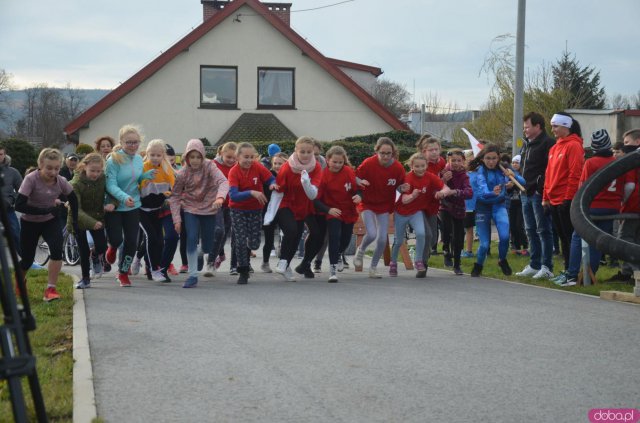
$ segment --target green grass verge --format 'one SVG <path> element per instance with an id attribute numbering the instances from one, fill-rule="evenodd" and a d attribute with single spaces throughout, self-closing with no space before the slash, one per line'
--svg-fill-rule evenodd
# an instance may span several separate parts
<path id="1" fill-rule="evenodd" d="M 62 298 L 50 303 L 45 303 L 42 298 L 47 282 L 47 272 L 43 270 L 29 271 L 27 285 L 32 311 L 36 320 L 36 328 L 35 332 L 28 332 L 34 354 L 36 358 L 37 370 L 48 416 L 51 422 L 72 422 L 73 402 L 72 390 L 73 382 L 73 356 L 72 351 L 73 333 L 73 288 L 72 279 L 66 275 L 60 275 L 57 288 Z M 0 421 L 4 422 L 13 421 L 13 414 L 6 381 L 1 381 L 0 386 Z M 27 378 L 23 378 L 23 391 L 30 421 L 36 421 L 36 417 Z"/>
<path id="2" fill-rule="evenodd" d="M 507 256 L 507 260 L 513 270 L 513 275 L 509 276 L 504 275 L 497 264 L 498 258 L 498 242 L 491 242 L 491 256 L 486 258 L 483 269 L 482 276 L 556 289 L 582 293 L 590 295 L 599 296 L 601 291 L 610 291 L 633 292 L 633 286 L 621 283 L 606 283 L 604 281 L 617 273 L 619 268 L 611 268 L 605 265 L 600 267 L 596 275 L 597 283 L 594 285 L 583 287 L 579 286 L 567 287 L 560 287 L 548 280 L 537 280 L 527 277 L 521 277 L 515 276 L 515 273 L 521 271 L 529 262 L 529 257 L 514 255 L 510 250 Z M 451 270 L 451 268 L 445 268 L 443 254 L 430 257 L 429 263 L 429 267 Z M 475 257 L 473 258 L 462 258 L 461 263 L 461 269 L 468 275 L 471 271 L 475 262 Z M 562 256 L 554 256 L 554 273 L 557 274 L 564 269 Z M 473 252 L 477 252 L 478 244 L 479 243 L 475 242 Z M 441 249 L 441 245 L 439 245 L 439 252 Z"/>

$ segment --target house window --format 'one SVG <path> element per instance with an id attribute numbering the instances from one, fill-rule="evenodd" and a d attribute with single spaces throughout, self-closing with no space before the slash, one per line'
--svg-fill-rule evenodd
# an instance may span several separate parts
<path id="1" fill-rule="evenodd" d="M 202 108 L 219 108 L 224 109 L 237 108 L 237 67 L 201 66 L 200 103 Z"/>
<path id="2" fill-rule="evenodd" d="M 258 68 L 258 108 L 271 109 L 291 109 L 295 107 L 295 77 L 294 69 L 290 68 Z"/>

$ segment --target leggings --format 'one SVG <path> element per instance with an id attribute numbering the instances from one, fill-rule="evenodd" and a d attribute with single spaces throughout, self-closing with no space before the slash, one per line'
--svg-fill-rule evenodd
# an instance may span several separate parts
<path id="1" fill-rule="evenodd" d="M 442 231 L 443 251 L 447 254 L 452 255 L 454 260 L 454 266 L 459 267 L 460 263 L 461 250 L 463 248 L 465 232 L 464 223 L 465 223 L 464 218 L 460 219 L 455 217 L 449 212 L 443 209 L 439 214 L 440 219 L 442 223 Z"/>
<path id="2" fill-rule="evenodd" d="M 564 269 L 567 270 L 569 269 L 571 239 L 574 231 L 570 216 L 570 206 L 566 206 L 562 205 L 552 206 L 551 207 L 552 220 L 560 242 L 564 263 Z"/>
<path id="3" fill-rule="evenodd" d="M 221 221 L 216 221 L 216 227 L 223 229 L 222 238 L 214 242 L 211 253 L 206 260 L 210 263 L 213 263 L 218 255 L 221 257 L 225 257 L 224 246 L 228 238 L 231 237 L 231 261 L 230 265 L 232 269 L 237 267 L 237 255 L 235 247 L 235 233 L 233 229 L 230 211 L 229 207 L 224 207 L 220 216 Z"/>
<path id="4" fill-rule="evenodd" d="M 278 227 L 277 223 L 273 222 L 270 224 L 262 227 L 264 234 L 263 259 L 263 263 L 268 263 L 271 252 L 274 248 L 275 236 L 275 232 Z"/>
<path id="5" fill-rule="evenodd" d="M 156 270 L 161 267 L 161 261 L 164 244 L 162 220 L 158 216 L 159 210 L 148 211 L 140 210 L 140 223 L 141 233 L 144 237 L 145 252 L 144 252 L 150 263 L 149 269 Z"/>
<path id="6" fill-rule="evenodd" d="M 513 249 L 518 250 L 528 248 L 528 243 L 525 228 L 522 206 L 521 201 L 512 199 L 510 205 L 509 212 L 509 216 L 511 236 L 511 241 Z"/>
<path id="7" fill-rule="evenodd" d="M 339 219 L 330 218 L 326 220 L 326 224 L 328 232 L 328 244 L 330 265 L 335 265 L 339 262 L 341 253 L 348 247 L 352 236 L 354 223 L 346 223 Z"/>
<path id="8" fill-rule="evenodd" d="M 21 223 L 22 227 L 20 234 L 20 241 L 21 249 L 23 254 L 21 260 L 20 265 L 25 274 L 33 264 L 36 250 L 40 236 L 44 239 L 49 248 L 50 259 L 54 261 L 58 261 L 62 260 L 62 252 L 63 240 L 62 227 L 59 219 L 55 217 L 45 222 L 32 222 L 22 219 Z"/>
<path id="9" fill-rule="evenodd" d="M 432 248 L 436 245 L 437 241 L 438 233 L 438 219 L 437 215 L 429 215 L 423 212 L 424 217 L 425 237 L 425 246 L 423 256 L 424 263 L 427 264 L 430 257 Z"/>
<path id="10" fill-rule="evenodd" d="M 237 268 L 239 272 L 249 272 L 250 256 L 251 250 L 258 249 L 261 241 L 260 233 L 260 229 L 262 225 L 262 210 L 243 210 L 231 209 L 231 218 L 235 234 L 235 249 L 237 253 L 238 264 Z"/>
<path id="11" fill-rule="evenodd" d="M 307 227 L 309 234 L 305 242 L 303 264 L 309 265 L 321 249 L 325 239 L 326 231 L 326 220 L 324 215 L 313 215 L 313 214 L 306 217 L 304 221 Z"/>
<path id="12" fill-rule="evenodd" d="M 280 260 L 286 260 L 288 266 L 297 251 L 298 244 L 302 235 L 304 224 L 304 220 L 296 220 L 292 211 L 288 208 L 280 208 L 277 213 L 275 219 L 282 230 L 283 236 L 280 252 Z"/>
<path id="13" fill-rule="evenodd" d="M 391 261 L 396 262 L 400 248 L 404 242 L 406 227 L 409 223 L 414 230 L 416 237 L 416 249 L 415 256 L 419 260 L 423 255 L 425 247 L 425 233 L 423 213 L 419 211 L 411 215 L 402 215 L 398 213 L 394 213 L 394 220 L 395 234 L 393 246 L 391 254 Z"/>
<path id="14" fill-rule="evenodd" d="M 108 240 L 112 248 L 118 249 L 124 240 L 124 245 L 119 264 L 119 272 L 127 274 L 137 250 L 138 242 L 139 222 L 140 220 L 139 209 L 134 209 L 129 211 L 118 211 L 106 214 L 105 217 Z"/>
<path id="15" fill-rule="evenodd" d="M 90 250 L 88 242 L 87 233 L 88 231 L 93 240 L 94 248 L 94 257 L 97 258 L 106 252 L 107 245 L 105 233 L 103 229 L 97 230 L 88 230 L 90 231 L 80 230 L 76 237 L 79 249 L 82 278 L 88 280 L 90 275 Z"/>
<path id="16" fill-rule="evenodd" d="M 374 268 L 376 267 L 388 241 L 389 213 L 383 213 L 377 214 L 369 209 L 362 212 L 362 218 L 366 228 L 366 233 L 359 248 L 363 251 L 374 241 L 376 241 L 376 245 L 371 262 L 371 267 Z"/>

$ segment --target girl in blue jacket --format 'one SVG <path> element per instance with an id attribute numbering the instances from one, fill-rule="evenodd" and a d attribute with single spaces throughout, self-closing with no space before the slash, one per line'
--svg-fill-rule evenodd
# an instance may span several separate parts
<path id="1" fill-rule="evenodd" d="M 484 263 L 491 239 L 491 220 L 493 219 L 499 235 L 499 244 L 498 248 L 499 256 L 498 264 L 505 275 L 510 275 L 512 271 L 506 259 L 509 243 L 509 223 L 508 214 L 505 203 L 506 197 L 506 188 L 512 184 L 507 177 L 515 174 L 509 169 L 501 170 L 499 164 L 500 150 L 495 144 L 486 144 L 475 159 L 469 165 L 470 170 L 477 172 L 472 187 L 476 197 L 475 221 L 480 243 L 471 276 L 477 277 L 481 275 Z M 518 175 L 516 179 L 524 186 L 524 179 Z"/>

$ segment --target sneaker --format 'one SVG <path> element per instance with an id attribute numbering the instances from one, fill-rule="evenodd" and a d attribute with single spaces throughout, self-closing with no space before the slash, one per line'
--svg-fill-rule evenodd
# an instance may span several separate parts
<path id="1" fill-rule="evenodd" d="M 567 274 L 566 280 L 560 285 L 563 287 L 575 286 L 577 283 L 577 277 L 568 276 Z"/>
<path id="2" fill-rule="evenodd" d="M 170 264 L 167 270 L 167 274 L 172 276 L 176 276 L 179 274 L 174 265 L 172 264 Z"/>
<path id="3" fill-rule="evenodd" d="M 30 269 L 35 270 L 39 270 L 46 269 L 46 267 L 40 265 L 34 262 L 31 266 Z"/>
<path id="4" fill-rule="evenodd" d="M 116 260 L 117 249 L 113 248 L 110 245 L 107 249 L 105 256 L 106 261 L 110 264 L 114 264 Z"/>
<path id="5" fill-rule="evenodd" d="M 369 278 L 376 279 L 381 279 L 382 277 L 383 276 L 379 273 L 378 273 L 376 268 L 375 267 L 371 267 L 369 270 Z"/>
<path id="6" fill-rule="evenodd" d="M 287 261 L 285 260 L 279 260 L 276 266 L 275 271 L 277 273 L 281 274 L 285 274 L 286 271 L 288 267 L 287 265 Z"/>
<path id="7" fill-rule="evenodd" d="M 140 271 L 141 266 L 141 262 L 140 258 L 136 257 L 135 257 L 132 263 L 130 268 L 132 276 L 133 275 L 138 275 Z"/>
<path id="8" fill-rule="evenodd" d="M 426 277 L 427 272 L 427 268 L 422 260 L 419 260 L 415 262 L 415 267 L 417 271 L 416 276 L 416 278 L 422 278 Z"/>
<path id="9" fill-rule="evenodd" d="M 461 253 L 461 257 L 464 258 L 472 258 L 474 257 L 474 253 L 471 251 L 464 251 Z"/>
<path id="10" fill-rule="evenodd" d="M 498 261 L 498 264 L 502 271 L 504 275 L 508 276 L 512 274 L 512 270 L 508 263 L 509 262 L 505 259 Z"/>
<path id="11" fill-rule="evenodd" d="M 329 283 L 337 283 L 338 281 L 337 274 L 336 276 L 337 269 L 337 265 L 335 264 L 330 264 L 330 276 L 328 280 Z"/>
<path id="12" fill-rule="evenodd" d="M 112 269 L 111 264 L 107 261 L 105 256 L 103 255 L 101 258 L 101 262 L 104 274 L 105 273 L 107 273 L 111 271 Z"/>
<path id="13" fill-rule="evenodd" d="M 342 263 L 345 269 L 347 269 L 349 268 L 349 264 L 347 260 L 345 255 L 343 254 L 341 255 L 342 259 Z"/>
<path id="14" fill-rule="evenodd" d="M 81 289 L 90 288 L 90 279 L 81 279 L 76 285 L 76 289 Z"/>
<path id="15" fill-rule="evenodd" d="M 312 270 L 311 269 L 310 264 L 306 264 L 303 262 L 296 266 L 295 269 L 296 273 L 304 275 L 305 278 L 310 279 L 314 278 L 315 276 Z"/>
<path id="16" fill-rule="evenodd" d="M 231 269 L 230 267 L 230 271 L 229 274 L 233 276 L 238 275 L 238 272 L 236 267 L 232 267 Z"/>
<path id="17" fill-rule="evenodd" d="M 530 254 L 528 250 L 526 249 L 524 249 L 520 251 L 520 255 L 523 256 L 530 256 Z"/>
<path id="18" fill-rule="evenodd" d="M 540 270 L 533 276 L 533 279 L 549 279 L 554 277 L 553 273 L 544 265 L 542 265 Z"/>
<path id="19" fill-rule="evenodd" d="M 241 272 L 239 272 L 239 277 L 237 281 L 237 284 L 248 284 L 249 274 L 249 272 L 245 271 Z"/>
<path id="20" fill-rule="evenodd" d="M 204 255 L 202 254 L 198 254 L 197 263 L 197 268 L 198 272 L 202 271 L 202 270 L 204 267 Z"/>
<path id="21" fill-rule="evenodd" d="M 472 270 L 470 274 L 473 277 L 477 277 L 481 276 L 483 268 L 483 266 L 478 263 L 474 263 L 473 269 Z"/>
<path id="22" fill-rule="evenodd" d="M 391 261 L 389 265 L 389 276 L 392 277 L 398 277 L 397 262 Z"/>
<path id="23" fill-rule="evenodd" d="M 194 276 L 189 276 L 183 285 L 183 288 L 193 288 L 197 286 L 198 282 L 198 278 Z"/>
<path id="24" fill-rule="evenodd" d="M 210 262 L 207 262 L 206 267 L 204 274 L 205 277 L 214 277 L 216 271 L 215 264 Z"/>
<path id="25" fill-rule="evenodd" d="M 556 276 L 552 278 L 550 278 L 550 281 L 555 283 L 561 281 L 559 282 L 563 282 L 566 279 L 565 276 L 567 272 L 566 271 L 562 271 Z"/>
<path id="26" fill-rule="evenodd" d="M 215 268 L 218 269 L 222 263 L 223 262 L 226 260 L 226 256 L 224 254 L 222 255 L 218 255 L 218 257 L 216 257 L 214 264 L 215 264 Z"/>
<path id="27" fill-rule="evenodd" d="M 632 276 L 633 275 L 628 275 L 624 274 L 620 271 L 618 271 L 615 275 L 605 280 L 605 282 L 631 282 L 634 280 Z"/>
<path id="28" fill-rule="evenodd" d="M 313 272 L 316 273 L 321 273 L 321 262 L 315 261 L 314 263 Z"/>
<path id="29" fill-rule="evenodd" d="M 132 285 L 130 281 L 127 273 L 118 273 L 117 277 L 117 281 L 119 282 L 121 287 L 131 287 Z"/>
<path id="30" fill-rule="evenodd" d="M 171 281 L 171 280 L 168 274 L 168 270 L 166 269 L 161 269 L 160 272 L 162 275 L 164 279 L 160 282 L 166 283 L 170 283 Z"/>
<path id="31" fill-rule="evenodd" d="M 464 274 L 460 267 L 458 266 L 459 267 L 454 266 L 453 271 L 455 275 L 464 275 Z"/>
<path id="32" fill-rule="evenodd" d="M 268 262 L 266 263 L 262 263 L 261 267 L 261 271 L 265 273 L 271 273 L 273 272 Z"/>
<path id="33" fill-rule="evenodd" d="M 447 267 L 453 267 L 453 262 L 452 255 L 449 253 L 445 253 L 444 256 L 444 266 Z"/>
<path id="34" fill-rule="evenodd" d="M 165 282 L 165 277 L 160 270 L 152 270 L 151 273 L 152 280 L 155 282 Z"/>
<path id="35" fill-rule="evenodd" d="M 283 275 L 286 281 L 293 282 L 297 281 L 296 280 L 292 270 L 291 267 L 287 267 Z"/>
<path id="36" fill-rule="evenodd" d="M 44 295 L 43 299 L 45 302 L 49 302 L 60 299 L 60 296 L 55 287 L 47 287 L 44 293 Z"/>
<path id="37" fill-rule="evenodd" d="M 345 268 L 345 264 L 344 263 L 340 258 L 336 266 L 336 270 L 339 272 L 343 272 Z"/>
<path id="38" fill-rule="evenodd" d="M 358 248 L 355 255 L 354 260 L 354 264 L 356 271 L 362 271 L 363 266 L 363 262 L 364 252 L 362 249 Z"/>
<path id="39" fill-rule="evenodd" d="M 530 277 L 536 275 L 539 271 L 539 269 L 535 269 L 533 268 L 529 265 L 528 265 L 520 272 L 516 272 L 516 276 L 526 277 Z"/>
<path id="40" fill-rule="evenodd" d="M 182 274 L 184 274 L 188 272 L 188 265 L 181 265 L 180 270 L 179 268 L 179 273 Z"/>
<path id="41" fill-rule="evenodd" d="M 272 249 L 270 255 L 270 257 L 276 257 L 276 253 L 275 249 Z"/>

